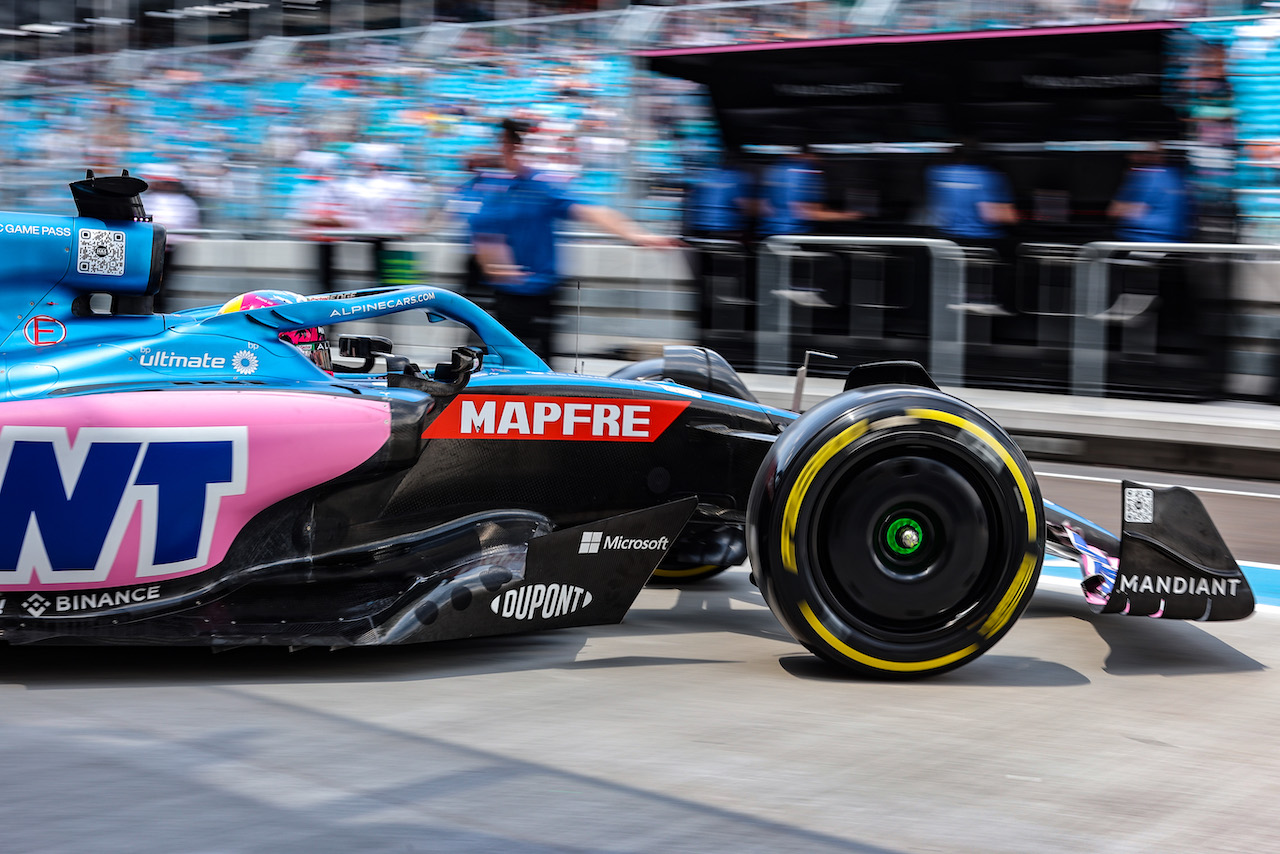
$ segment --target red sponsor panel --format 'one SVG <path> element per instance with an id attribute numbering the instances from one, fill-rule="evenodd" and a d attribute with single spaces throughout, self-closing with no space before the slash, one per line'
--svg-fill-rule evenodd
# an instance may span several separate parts
<path id="1" fill-rule="evenodd" d="M 543 397 L 516 395 L 466 395 L 457 397 L 423 434 L 425 438 L 545 439 L 552 440 L 620 442 L 651 442 L 658 438 L 689 405 L 689 401 L 621 398 Z"/>

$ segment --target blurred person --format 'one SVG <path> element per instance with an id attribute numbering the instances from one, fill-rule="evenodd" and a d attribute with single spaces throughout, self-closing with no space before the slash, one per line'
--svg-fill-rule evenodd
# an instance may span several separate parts
<path id="1" fill-rule="evenodd" d="M 611 208 L 583 203 L 567 193 L 563 184 L 546 180 L 523 163 L 520 152 L 526 124 L 509 118 L 500 124 L 501 164 L 506 174 L 485 192 L 480 210 L 473 220 L 475 252 L 484 282 L 495 292 L 493 312 L 496 318 L 540 357 L 548 361 L 553 351 L 554 299 L 561 281 L 554 228 L 558 220 L 575 219 L 592 224 L 637 246 L 674 248 L 683 244 L 676 238 L 650 233 Z"/>
<path id="2" fill-rule="evenodd" d="M 1008 227 L 1018 221 L 1008 178 L 982 161 L 975 142 L 965 139 L 954 148 L 947 163 L 931 166 L 925 171 L 927 222 L 944 237 L 966 245 L 989 245 L 1003 249 L 1000 244 L 1009 237 Z"/>
<path id="3" fill-rule="evenodd" d="M 991 292 L 982 297 L 1006 311 L 1013 305 L 1011 263 L 1014 253 L 1014 239 L 1009 228 L 1019 221 L 1010 183 L 1006 176 L 985 162 L 975 140 L 967 138 L 961 140 L 951 151 L 946 162 L 928 167 L 925 172 L 926 220 L 937 236 L 967 247 L 989 250 L 994 253 L 994 263 L 989 271 Z"/>
<path id="4" fill-rule="evenodd" d="M 446 219 L 456 220 L 463 228 L 467 250 L 464 266 L 463 292 L 470 298 L 487 308 L 492 306 L 492 295 L 487 288 L 474 248 L 474 220 L 480 213 L 488 193 L 497 188 L 505 186 L 505 180 L 499 171 L 501 167 L 500 159 L 496 154 L 480 152 L 467 158 L 464 165 L 468 177 L 451 192 L 445 201 L 426 221 L 425 230 L 430 234 Z"/>
<path id="5" fill-rule="evenodd" d="M 585 170 L 603 170 L 613 168 L 625 153 L 627 148 L 626 140 L 612 132 L 608 120 L 602 117 L 589 119 L 583 123 L 583 130 L 577 140 L 580 160 Z"/>
<path id="6" fill-rule="evenodd" d="M 1194 168 L 1188 168 L 1188 180 L 1196 200 L 1195 233 L 1207 242 L 1232 243 L 1237 242 L 1239 220 L 1236 200 L 1237 166 L 1240 144 L 1237 125 L 1239 111 L 1237 96 L 1228 74 L 1226 47 L 1215 44 L 1202 44 L 1184 80 L 1183 102 L 1189 107 L 1189 131 L 1197 150 Z"/>
<path id="7" fill-rule="evenodd" d="M 132 148 L 133 109 L 128 97 L 113 96 L 107 99 L 105 106 L 99 106 L 94 111 L 94 117 L 88 128 L 88 147 L 93 159 L 105 163 L 128 161 L 128 153 Z"/>
<path id="8" fill-rule="evenodd" d="M 267 161 L 281 163 L 292 161 L 306 149 L 306 133 L 300 126 L 291 106 L 287 103 L 278 103 L 265 102 L 259 104 L 256 109 L 261 114 L 267 117 L 266 126 L 260 145 L 262 155 Z"/>
<path id="9" fill-rule="evenodd" d="M 1173 348 L 1203 353 L 1205 332 L 1212 312 L 1201 312 L 1200 306 L 1206 297 L 1220 298 L 1220 294 L 1210 294 L 1200 291 L 1208 280 L 1220 288 L 1225 279 L 1224 264 L 1209 258 L 1193 259 L 1157 251 L 1130 252 L 1114 283 L 1117 295 L 1134 294 L 1155 299 L 1156 346 L 1164 349 Z M 1120 241 L 1144 243 L 1181 243 L 1189 239 L 1191 230 L 1189 189 L 1185 172 L 1181 165 L 1173 163 L 1162 145 L 1158 142 L 1130 154 L 1130 165 L 1108 209 L 1108 214 L 1115 222 L 1115 238 Z M 1197 283 L 1190 280 L 1187 267 L 1192 264 L 1198 268 Z"/>
<path id="10" fill-rule="evenodd" d="M 747 241 L 750 220 L 757 208 L 750 175 L 732 156 L 726 155 L 714 166 L 695 174 L 688 190 L 685 214 L 686 232 L 695 251 L 696 272 L 699 288 L 699 329 L 705 333 L 722 326 L 750 330 L 754 328 L 754 256 Z"/>
<path id="11" fill-rule="evenodd" d="M 818 157 L 807 144 L 802 144 L 797 152 L 778 159 L 767 166 L 762 176 L 757 235 L 762 240 L 774 235 L 797 235 L 816 234 L 829 224 L 854 222 L 862 217 L 861 212 L 834 209 L 826 204 L 826 180 Z M 844 303 L 848 272 L 844 259 L 837 253 L 826 255 L 821 264 L 815 265 L 808 280 L 793 280 L 790 296 L 794 300 L 815 307 L 835 307 Z"/>
<path id="12" fill-rule="evenodd" d="M 742 241 L 746 233 L 749 217 L 756 211 L 749 174 L 732 158 L 724 157 L 719 164 L 696 175 L 691 187 L 687 209 L 687 229 L 690 236 L 697 238 Z"/>
<path id="13" fill-rule="evenodd" d="M 1233 148 L 1237 143 L 1236 120 L 1238 116 L 1237 98 L 1227 70 L 1227 51 L 1223 45 L 1205 44 L 1194 59 L 1183 83 L 1185 99 L 1189 107 L 1194 139 L 1203 145 Z"/>
<path id="14" fill-rule="evenodd" d="M 827 206 L 824 201 L 826 193 L 825 179 L 819 159 L 807 143 L 796 153 L 782 157 L 769 165 L 763 174 L 760 210 L 759 235 L 763 237 L 784 234 L 810 234 L 823 224 L 855 221 L 861 218 L 861 212 L 838 210 Z"/>
<path id="15" fill-rule="evenodd" d="M 1189 236 L 1189 197 L 1186 175 L 1182 168 L 1169 162 L 1163 146 L 1156 142 L 1150 148 L 1132 153 L 1129 168 L 1107 212 L 1116 223 L 1115 234 L 1117 240 L 1145 242 L 1181 242 Z"/>
<path id="16" fill-rule="evenodd" d="M 333 148 L 337 143 L 336 139 L 324 134 L 310 132 L 307 146 L 300 148 L 292 159 L 293 167 L 315 175 L 330 176 L 337 174 L 343 165 L 343 157 Z"/>
<path id="17" fill-rule="evenodd" d="M 145 176 L 149 186 L 144 205 L 148 214 L 152 216 L 153 221 L 165 227 L 167 234 L 167 249 L 171 249 L 174 245 L 194 239 L 194 235 L 184 232 L 199 229 L 202 221 L 200 205 L 185 184 L 180 173 L 171 167 L 153 167 Z"/>

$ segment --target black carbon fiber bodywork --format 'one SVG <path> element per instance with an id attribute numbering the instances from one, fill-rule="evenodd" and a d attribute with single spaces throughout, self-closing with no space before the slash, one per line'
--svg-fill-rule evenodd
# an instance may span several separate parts
<path id="1" fill-rule="evenodd" d="M 743 513 L 757 467 L 779 429 L 762 410 L 717 398 L 696 400 L 653 442 L 583 442 L 507 439 L 430 439 L 415 466 L 404 476 L 386 505 L 386 515 L 437 518 L 444 514 L 476 512 L 497 506 L 537 509 L 560 525 L 569 525 L 694 495 L 701 504 L 732 513 Z M 604 386 L 594 390 L 578 386 L 542 386 L 537 389 L 538 398 L 634 397 L 640 401 L 660 396 Z M 486 395 L 521 395 L 529 391 L 517 385 L 484 388 Z"/>

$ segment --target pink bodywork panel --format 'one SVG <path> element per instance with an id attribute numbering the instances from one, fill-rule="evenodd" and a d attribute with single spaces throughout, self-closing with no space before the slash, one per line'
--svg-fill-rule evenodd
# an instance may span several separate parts
<path id="1" fill-rule="evenodd" d="M 361 397 L 278 391 L 217 390 L 138 392 L 7 402 L 3 404 L 3 425 L 0 429 L 0 473 L 7 469 L 14 440 L 34 438 L 57 446 L 63 478 L 73 481 L 89 442 L 142 442 L 141 460 L 148 441 L 231 440 L 235 449 L 235 482 L 211 485 L 206 502 L 200 552 L 175 569 L 150 563 L 153 546 L 158 490 L 131 482 L 122 499 L 97 569 L 55 574 L 26 560 L 16 571 L 0 571 L 0 591 L 111 588 L 147 584 L 195 574 L 221 562 L 234 538 L 257 513 L 284 498 L 337 477 L 361 465 L 383 446 L 390 434 L 390 408 L 386 402 Z M 64 530 L 37 532 L 43 538 L 76 536 L 75 520 L 68 520 Z M 24 542 L 24 555 L 33 536 L 30 528 Z M 104 496 L 103 500 L 117 502 L 117 496 Z"/>

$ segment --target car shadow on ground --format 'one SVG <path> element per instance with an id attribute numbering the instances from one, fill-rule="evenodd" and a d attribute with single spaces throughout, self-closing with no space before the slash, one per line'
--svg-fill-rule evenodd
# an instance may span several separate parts
<path id="1" fill-rule="evenodd" d="M 1265 665 L 1192 622 L 1093 614 L 1084 598 L 1073 591 L 1042 588 L 1038 589 L 1020 620 L 1022 632 L 1033 628 L 1036 621 L 1065 618 L 1079 623 L 1082 639 L 1090 630 L 1109 645 L 1101 670 L 1110 675 L 1162 675 L 1166 676 L 1239 673 L 1267 669 Z M 1090 683 L 1090 676 L 1064 663 L 1031 656 L 1001 654 L 1003 647 L 997 645 L 994 650 L 955 670 L 921 679 L 904 679 L 901 684 L 985 686 L 1066 687 Z M 842 668 L 813 655 L 801 654 L 781 657 L 780 664 L 789 674 L 802 679 L 827 681 L 857 679 Z"/>
<path id="2" fill-rule="evenodd" d="M 278 646 L 237 647 L 213 652 L 207 647 L 121 646 L 0 646 L 0 684 L 22 684 L 29 688 L 100 687 L 170 684 L 249 684 L 265 682 L 385 681 L 438 679 L 480 674 L 556 669 L 596 669 L 643 666 L 679 666 L 723 661 L 698 655 L 696 643 L 681 643 L 676 656 L 651 653 L 579 659 L 584 647 L 593 640 L 636 638 L 722 632 L 787 641 L 791 638 L 768 610 L 744 572 L 730 572 L 687 589 L 647 589 L 621 624 L 399 646 L 329 649 L 310 647 L 294 651 Z"/>
<path id="3" fill-rule="evenodd" d="M 1069 687 L 1087 684 L 1091 681 L 1083 674 L 1061 663 L 1020 656 L 1004 656 L 987 652 L 978 659 L 955 670 L 938 675 L 902 679 L 896 682 L 908 690 L 913 686 L 927 686 L 930 690 L 946 685 L 973 687 Z M 796 655 L 780 659 L 781 666 L 791 675 L 801 679 L 821 681 L 847 681 L 859 679 L 840 667 L 815 656 Z M 866 681 L 885 682 L 882 678 L 868 677 Z"/>
<path id="4" fill-rule="evenodd" d="M 1021 620 L 1068 617 L 1086 624 L 1109 646 L 1103 668 L 1109 675 L 1159 675 L 1172 676 L 1211 673 L 1232 673 L 1265 670 L 1267 666 L 1214 635 L 1196 621 L 1154 619 L 1146 617 L 1131 617 L 1118 614 L 1095 614 L 1081 595 L 1077 592 L 1040 587 Z"/>
<path id="5" fill-rule="evenodd" d="M 1110 648 L 1103 668 L 1111 675 L 1126 676 L 1143 675 L 1184 676 L 1209 673 L 1234 673 L 1267 670 L 1267 666 L 1207 632 L 1195 623 L 1100 615 L 1093 620 L 1094 628 Z"/>
<path id="6" fill-rule="evenodd" d="M 858 676 L 805 651 L 779 624 L 743 571 L 732 571 L 686 588 L 648 588 L 621 624 L 405 646 L 290 650 L 283 647 L 243 647 L 215 653 L 204 647 L 142 647 L 0 646 L 0 684 L 20 684 L 29 688 L 104 687 L 169 684 L 249 684 L 265 682 L 414 681 L 486 674 L 558 669 L 579 670 L 727 663 L 724 657 L 699 655 L 696 634 L 723 633 L 788 644 L 792 652 L 768 652 L 791 677 L 808 680 L 859 680 Z M 1113 675 L 1230 673 L 1265 669 L 1264 665 L 1192 623 L 1094 615 L 1079 595 L 1041 588 L 1021 619 L 1030 626 L 1043 619 L 1070 618 L 1090 627 L 1110 646 L 1103 670 Z M 999 648 L 954 671 L 917 682 L 974 686 L 1071 686 L 1089 682 L 1087 676 L 1059 662 L 1034 657 L 1000 654 Z M 652 645 L 635 654 L 581 657 L 591 641 L 684 636 L 674 655 Z M 746 655 L 757 656 L 760 650 L 744 648 Z"/>

